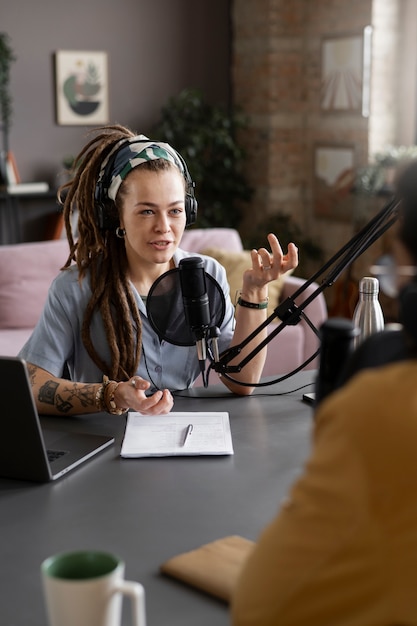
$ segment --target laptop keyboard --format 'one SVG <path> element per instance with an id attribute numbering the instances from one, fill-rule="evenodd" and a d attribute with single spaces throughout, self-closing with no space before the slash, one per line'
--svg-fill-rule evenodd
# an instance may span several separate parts
<path id="1" fill-rule="evenodd" d="M 52 462 L 60 458 L 67 453 L 65 452 L 67 451 L 57 450 L 49 450 L 48 448 L 47 453 L 47 454 L 49 462 Z"/>

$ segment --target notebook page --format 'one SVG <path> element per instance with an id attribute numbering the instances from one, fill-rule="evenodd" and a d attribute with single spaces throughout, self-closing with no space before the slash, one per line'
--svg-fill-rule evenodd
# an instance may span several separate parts
<path id="1" fill-rule="evenodd" d="M 168 414 L 153 416 L 132 412 L 128 414 L 126 428 L 121 450 L 121 456 L 127 458 L 155 456 L 196 455 L 230 455 L 234 453 L 231 434 L 229 416 L 228 412 L 172 412 Z"/>

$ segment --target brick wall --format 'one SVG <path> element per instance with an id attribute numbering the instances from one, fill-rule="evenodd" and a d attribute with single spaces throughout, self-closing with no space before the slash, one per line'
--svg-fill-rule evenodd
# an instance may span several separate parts
<path id="1" fill-rule="evenodd" d="M 358 32 L 371 21 L 371 0 L 269 0 L 234 0 L 233 9 L 234 38 L 233 85 L 235 102 L 243 108 L 250 118 L 250 131 L 244 141 L 250 156 L 249 174 L 256 187 L 256 203 L 260 203 L 261 212 L 272 213 L 278 208 L 304 218 L 303 206 L 309 195 L 313 146 L 315 141 L 352 141 L 357 144 L 361 159 L 367 154 L 368 136 L 368 120 L 357 115 L 324 114 L 320 111 L 321 41 L 322 36 Z"/>
<path id="2" fill-rule="evenodd" d="M 318 145 L 348 145 L 353 147 L 355 168 L 367 164 L 368 155 L 395 141 L 397 132 L 394 117 L 398 118 L 395 97 L 385 97 L 386 93 L 396 94 L 396 84 L 400 14 L 399 7 L 409 0 L 400 3 L 396 0 L 232 0 L 233 56 L 232 75 L 234 100 L 249 116 L 249 129 L 241 139 L 248 153 L 247 175 L 256 193 L 241 228 L 243 235 L 266 217 L 279 213 L 289 214 L 308 235 L 321 245 L 327 260 L 353 235 L 358 222 L 365 221 L 385 203 L 380 199 L 363 199 L 351 194 L 344 215 L 330 214 L 325 217 L 318 215 L 315 209 L 314 154 Z M 371 118 L 363 117 L 361 112 L 324 112 L 321 103 L 322 39 L 361 33 L 366 25 L 373 26 L 371 100 Z M 369 263 L 369 256 L 360 260 L 356 267 L 357 279 L 364 274 Z M 318 267 L 312 263 L 311 273 Z"/>

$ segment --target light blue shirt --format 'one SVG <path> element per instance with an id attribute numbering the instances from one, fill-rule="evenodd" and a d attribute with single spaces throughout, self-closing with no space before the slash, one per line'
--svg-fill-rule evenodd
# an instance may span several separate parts
<path id="1" fill-rule="evenodd" d="M 81 339 L 81 330 L 85 310 L 91 295 L 90 283 L 88 274 L 80 284 L 76 265 L 62 272 L 53 281 L 41 316 L 31 336 L 19 353 L 20 357 L 58 377 L 62 376 L 67 365 L 71 380 L 82 382 L 101 382 L 103 374 L 88 354 Z M 142 351 L 139 365 L 136 374 L 151 382 L 152 389 L 163 389 L 178 390 L 190 387 L 201 372 L 195 346 L 177 346 L 159 338 L 149 321 L 144 303 L 132 284 L 142 323 Z M 219 284 L 226 299 L 226 307 L 225 316 L 220 328 L 219 347 L 220 352 L 228 348 L 233 337 L 234 323 L 234 308 L 229 297 L 229 288 L 224 268 L 215 260 L 204 255 L 198 255 L 177 249 L 174 258 L 175 267 L 183 257 L 198 256 L 204 260 L 206 273 L 213 277 Z M 103 322 L 100 314 L 96 313 L 93 318 L 91 328 L 92 341 L 96 349 L 105 362 L 110 363 L 110 353 L 105 334 Z"/>

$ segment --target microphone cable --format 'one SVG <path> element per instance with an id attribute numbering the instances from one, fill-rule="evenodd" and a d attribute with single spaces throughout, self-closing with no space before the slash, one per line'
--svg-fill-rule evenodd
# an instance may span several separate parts
<path id="1" fill-rule="evenodd" d="M 316 351 L 301 364 L 294 369 L 287 373 L 281 375 L 275 379 L 257 383 L 253 383 L 245 382 L 238 380 L 234 379 L 229 373 L 225 372 L 220 372 L 219 375 L 224 378 L 241 386 L 252 387 L 256 388 L 270 386 L 284 381 L 296 374 L 302 370 L 319 355 L 320 351 L 320 347 Z M 212 361 L 207 369 L 207 381 L 209 378 L 209 372 L 213 369 L 214 361 Z"/>

